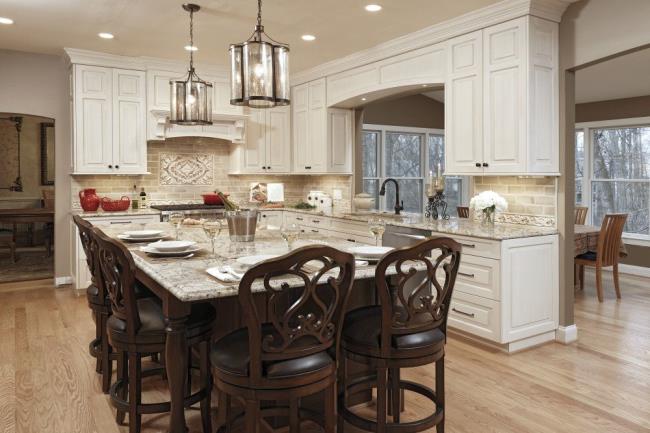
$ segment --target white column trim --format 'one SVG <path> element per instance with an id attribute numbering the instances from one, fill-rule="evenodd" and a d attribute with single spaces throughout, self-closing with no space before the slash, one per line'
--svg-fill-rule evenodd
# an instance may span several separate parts
<path id="1" fill-rule="evenodd" d="M 559 326 L 556 332 L 556 341 L 563 344 L 569 344 L 578 340 L 578 330 L 576 325 L 574 324 L 568 326 Z"/>

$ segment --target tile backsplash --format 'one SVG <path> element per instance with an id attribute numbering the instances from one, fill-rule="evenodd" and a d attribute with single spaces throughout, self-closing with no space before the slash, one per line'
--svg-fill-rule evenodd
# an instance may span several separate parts
<path id="1" fill-rule="evenodd" d="M 79 208 L 78 191 L 85 188 L 96 188 L 99 195 L 106 195 L 114 197 L 133 194 L 133 185 L 137 185 L 138 192 L 144 187 L 150 203 L 185 202 L 202 201 L 201 194 L 218 190 L 231 194 L 233 200 L 243 206 L 248 205 L 250 183 L 263 182 L 284 182 L 285 203 L 291 204 L 305 199 L 310 190 L 322 190 L 330 194 L 335 189 L 341 189 L 343 199 L 335 201 L 334 206 L 341 210 L 349 210 L 352 187 L 352 176 L 327 175 L 319 176 L 287 175 L 229 175 L 229 154 L 232 144 L 228 141 L 209 138 L 172 138 L 165 141 L 149 141 L 148 146 L 148 169 L 151 174 L 136 176 L 101 175 L 81 176 L 73 176 L 71 201 L 73 209 Z"/>
<path id="2" fill-rule="evenodd" d="M 557 199 L 557 181 L 556 177 L 536 176 L 478 176 L 473 178 L 474 193 L 477 194 L 483 191 L 491 190 L 500 194 L 508 201 L 508 211 L 497 215 L 497 221 L 537 225 L 552 226 L 556 225 Z"/>

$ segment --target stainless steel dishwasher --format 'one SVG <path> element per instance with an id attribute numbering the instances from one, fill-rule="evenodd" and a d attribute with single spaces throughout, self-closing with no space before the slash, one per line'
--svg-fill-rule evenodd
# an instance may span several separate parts
<path id="1" fill-rule="evenodd" d="M 432 231 L 430 230 L 421 229 L 397 226 L 387 225 L 386 230 L 382 238 L 383 246 L 399 248 L 411 246 L 423 240 L 432 236 Z"/>

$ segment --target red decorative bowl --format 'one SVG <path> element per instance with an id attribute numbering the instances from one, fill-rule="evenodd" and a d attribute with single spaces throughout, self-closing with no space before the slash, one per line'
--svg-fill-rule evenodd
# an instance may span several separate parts
<path id="1" fill-rule="evenodd" d="M 118 200 L 114 200 L 107 197 L 103 197 L 101 201 L 101 206 L 102 210 L 109 212 L 118 211 L 124 211 L 129 209 L 131 201 L 128 197 L 124 196 Z"/>
<path id="2" fill-rule="evenodd" d="M 210 193 L 206 194 L 202 194 L 203 200 L 205 205 L 224 205 L 223 201 L 219 195 L 215 193 Z M 228 197 L 228 194 L 225 194 L 226 197 Z"/>

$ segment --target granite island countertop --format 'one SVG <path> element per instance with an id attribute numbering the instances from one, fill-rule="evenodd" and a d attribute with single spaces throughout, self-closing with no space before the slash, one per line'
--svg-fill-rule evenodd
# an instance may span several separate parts
<path id="1" fill-rule="evenodd" d="M 147 208 L 143 209 L 132 209 L 130 208 L 124 211 L 104 211 L 100 208 L 96 211 L 85 211 L 82 209 L 75 209 L 71 211 L 71 215 L 78 215 L 84 218 L 114 217 L 123 217 L 143 215 L 159 215 L 160 211 L 156 209 Z"/>
<path id="2" fill-rule="evenodd" d="M 316 216 L 322 216 L 339 219 L 367 223 L 371 217 L 384 216 L 387 225 L 426 230 L 431 230 L 432 232 L 494 240 L 504 240 L 558 234 L 557 227 L 547 227 L 519 224 L 507 224 L 503 223 L 485 224 L 471 219 L 451 218 L 447 220 L 435 220 L 425 217 L 421 214 L 413 214 L 405 213 L 400 216 L 389 213 L 370 212 L 366 213 L 354 213 L 338 212 L 326 213 L 292 208 L 276 209 L 269 208 L 262 211 L 282 210 Z"/>

